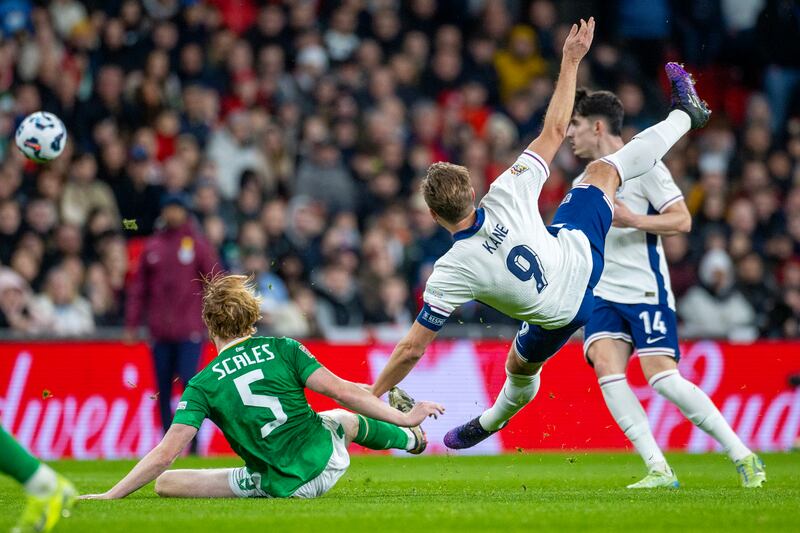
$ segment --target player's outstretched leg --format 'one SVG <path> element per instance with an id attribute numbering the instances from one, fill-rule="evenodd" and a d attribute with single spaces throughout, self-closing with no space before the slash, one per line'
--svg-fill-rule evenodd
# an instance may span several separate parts
<path id="1" fill-rule="evenodd" d="M 409 428 L 400 427 L 393 424 L 343 410 L 337 409 L 331 411 L 327 411 L 321 414 L 332 418 L 341 424 L 344 429 L 347 442 L 352 442 L 373 450 L 399 449 L 414 454 L 421 454 L 427 446 L 427 440 L 420 426 Z"/>
<path id="2" fill-rule="evenodd" d="M 706 104 L 697 95 L 691 75 L 676 63 L 667 63 L 665 69 L 671 84 L 671 106 L 672 110 L 666 119 L 639 133 L 627 144 L 615 153 L 600 159 L 614 166 L 623 182 L 641 175 L 653 168 L 679 139 L 691 129 L 702 128 L 708 122 L 711 112 Z"/>
<path id="3" fill-rule="evenodd" d="M 738 437 L 709 397 L 698 387 L 681 376 L 677 368 L 673 368 L 655 373 L 649 372 L 647 368 L 648 361 L 643 361 L 643 369 L 651 387 L 679 408 L 686 418 L 721 444 L 726 453 L 734 463 L 742 486 L 746 488 L 759 488 L 766 480 L 764 463 Z"/>
<path id="4" fill-rule="evenodd" d="M 26 506 L 12 533 L 50 531 L 62 516 L 68 516 L 77 498 L 77 492 L 71 483 L 27 452 L 13 437 L 0 427 L 0 470 L 22 484 L 28 498 Z"/>

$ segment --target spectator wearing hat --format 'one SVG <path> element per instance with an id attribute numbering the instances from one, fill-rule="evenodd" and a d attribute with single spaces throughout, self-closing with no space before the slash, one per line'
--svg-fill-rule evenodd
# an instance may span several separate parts
<path id="1" fill-rule="evenodd" d="M 691 288 L 678 305 L 678 313 L 684 323 L 684 334 L 691 337 L 700 337 L 725 338 L 737 340 L 751 340 L 757 337 L 756 316 L 752 307 L 735 285 L 735 276 L 733 263 L 727 253 L 720 249 L 712 249 L 704 255 L 700 263 L 699 271 L 700 285 Z"/>
<path id="2" fill-rule="evenodd" d="M 153 231 L 155 222 L 159 214 L 160 199 L 163 193 L 163 187 L 150 182 L 152 171 L 148 152 L 143 146 L 135 145 L 131 150 L 124 177 L 112 184 L 112 189 L 116 198 L 120 213 L 123 219 L 135 221 L 135 224 L 126 229 L 127 235 L 150 235 Z"/>
<path id="3" fill-rule="evenodd" d="M 31 304 L 32 295 L 30 287 L 24 279 L 15 271 L 6 267 L 0 267 L 0 328 L 9 328 L 16 332 L 28 334 L 35 333 L 43 326 L 42 321 Z"/>
<path id="4" fill-rule="evenodd" d="M 196 372 L 206 329 L 201 318 L 202 296 L 201 277 L 209 275 L 216 265 L 216 255 L 189 213 L 188 199 L 181 193 L 165 195 L 161 202 L 164 227 L 148 238 L 141 255 L 139 265 L 129 290 L 126 303 L 126 339 L 134 339 L 136 329 L 145 317 L 149 331 L 159 394 L 159 410 L 165 433 L 172 421 L 171 403 L 173 378 L 177 375 L 185 386 Z"/>
<path id="5" fill-rule="evenodd" d="M 534 77 L 546 74 L 547 70 L 547 62 L 540 56 L 536 32 L 532 27 L 524 25 L 517 25 L 510 31 L 508 47 L 496 53 L 495 65 L 500 81 L 500 94 L 502 101 L 507 102 L 514 93 L 525 88 Z"/>

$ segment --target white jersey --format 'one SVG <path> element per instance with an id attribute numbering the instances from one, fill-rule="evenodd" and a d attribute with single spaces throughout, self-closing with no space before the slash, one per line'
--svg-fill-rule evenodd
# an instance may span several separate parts
<path id="1" fill-rule="evenodd" d="M 569 324 L 578 311 L 586 291 L 592 268 L 592 262 L 589 239 L 580 231 L 563 229 L 555 237 L 547 230 L 538 209 L 538 199 L 542 186 L 549 174 L 547 164 L 536 154 L 526 150 L 491 186 L 478 208 L 476 222 L 471 228 L 454 234 L 455 242 L 451 249 L 436 262 L 427 283 L 423 298 L 426 305 L 417 320 L 431 329 L 439 329 L 454 310 L 468 301 L 477 300 L 513 318 L 553 329 Z"/>
<path id="2" fill-rule="evenodd" d="M 603 274 L 598 284 L 594 289 L 594 294 L 612 302 L 628 304 L 667 304 L 674 311 L 675 305 L 669 274 L 660 236 L 632 228 L 612 227 L 606 237 Z M 665 165 L 660 160 L 652 170 L 638 178 L 626 181 L 617 191 L 616 198 L 627 206 L 633 213 L 643 215 L 660 213 L 669 206 L 684 198 Z M 575 183 L 581 182 L 585 174 L 580 174 Z"/>

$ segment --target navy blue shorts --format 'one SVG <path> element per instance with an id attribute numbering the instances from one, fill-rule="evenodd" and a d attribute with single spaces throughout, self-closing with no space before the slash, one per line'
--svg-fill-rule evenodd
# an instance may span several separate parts
<path id="1" fill-rule="evenodd" d="M 605 338 L 622 340 L 632 345 L 640 356 L 663 355 L 679 360 L 680 356 L 678 341 L 676 313 L 666 304 L 624 304 L 607 301 L 600 297 L 595 297 L 594 310 L 585 327 L 584 354 L 588 352 L 589 347 L 594 341 Z"/>
<path id="2" fill-rule="evenodd" d="M 518 355 L 527 362 L 543 362 L 553 356 L 568 341 L 572 334 L 589 321 L 594 307 L 594 298 L 592 290 L 600 280 L 604 264 L 603 260 L 606 236 L 611 226 L 613 215 L 612 205 L 601 189 L 589 184 L 578 184 L 567 194 L 556 212 L 552 224 L 546 228 L 554 237 L 563 229 L 583 231 L 590 243 L 593 265 L 591 275 L 579 309 L 572 321 L 567 325 L 560 328 L 548 330 L 537 325 L 523 322 L 515 339 L 515 345 Z"/>

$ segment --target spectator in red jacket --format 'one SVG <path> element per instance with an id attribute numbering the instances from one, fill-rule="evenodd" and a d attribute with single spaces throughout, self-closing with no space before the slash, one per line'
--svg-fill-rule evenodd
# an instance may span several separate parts
<path id="1" fill-rule="evenodd" d="M 126 339 L 134 339 L 137 326 L 146 318 L 151 341 L 158 389 L 160 414 L 164 431 L 168 429 L 172 420 L 171 402 L 173 378 L 178 375 L 185 386 L 196 373 L 205 332 L 201 316 L 202 295 L 201 277 L 209 274 L 216 265 L 216 254 L 189 214 L 188 200 L 184 194 L 168 194 L 163 198 L 161 216 L 165 226 L 148 239 L 141 255 L 139 267 L 130 288 L 126 304 Z"/>

